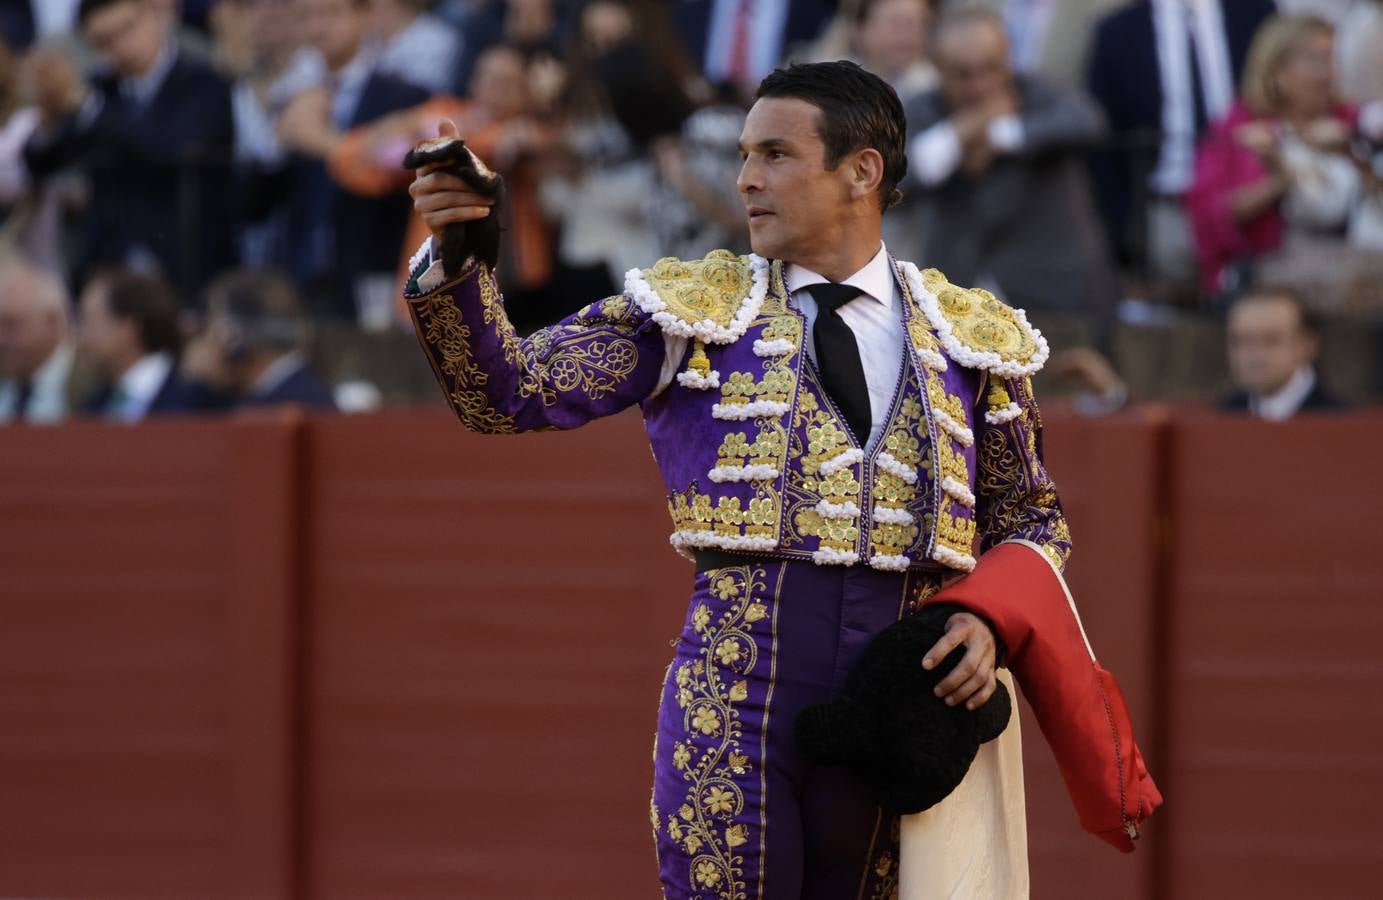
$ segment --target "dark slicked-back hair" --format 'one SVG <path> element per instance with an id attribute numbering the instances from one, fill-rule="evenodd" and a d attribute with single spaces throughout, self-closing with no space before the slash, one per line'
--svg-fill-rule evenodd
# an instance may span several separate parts
<path id="1" fill-rule="evenodd" d="M 107 292 L 109 309 L 114 317 L 133 321 L 137 327 L 142 347 L 146 353 L 167 352 L 175 354 L 180 352 L 182 340 L 179 324 L 179 311 L 175 296 L 170 286 L 162 278 L 121 270 L 107 270 L 93 275 L 93 280 L 100 280 Z"/>
<path id="2" fill-rule="evenodd" d="M 1313 336 L 1320 336 L 1323 324 L 1321 318 L 1307 305 L 1303 292 L 1292 285 L 1281 283 L 1259 283 L 1245 289 L 1231 302 L 1231 308 L 1254 302 L 1278 300 L 1285 300 L 1296 310 L 1301 328 Z"/>
<path id="3" fill-rule="evenodd" d="M 794 65 L 774 71 L 761 82 L 755 98 L 794 98 L 809 102 L 820 110 L 818 127 L 825 149 L 825 168 L 834 169 L 847 154 L 866 148 L 876 149 L 883 158 L 883 171 L 879 189 L 880 208 L 886 209 L 901 200 L 903 192 L 897 187 L 907 173 L 905 115 L 897 94 L 887 82 L 852 62 L 837 61 Z"/>
<path id="4" fill-rule="evenodd" d="M 78 13 L 77 18 L 79 25 L 84 26 L 91 15 L 106 7 L 113 6 L 126 0 L 81 0 L 78 7 Z M 143 2 L 143 0 L 138 0 L 138 2 Z"/>

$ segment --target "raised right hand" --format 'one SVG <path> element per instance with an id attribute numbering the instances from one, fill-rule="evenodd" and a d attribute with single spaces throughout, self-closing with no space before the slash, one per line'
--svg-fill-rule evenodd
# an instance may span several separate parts
<path id="1" fill-rule="evenodd" d="M 443 171 L 444 164 L 431 164 L 418 169 L 409 188 L 416 209 L 439 244 L 445 227 L 450 224 L 481 219 L 489 215 L 494 200 L 473 192 L 461 178 Z M 459 137 L 457 130 L 451 120 L 444 120 L 439 127 L 439 136 Z"/>

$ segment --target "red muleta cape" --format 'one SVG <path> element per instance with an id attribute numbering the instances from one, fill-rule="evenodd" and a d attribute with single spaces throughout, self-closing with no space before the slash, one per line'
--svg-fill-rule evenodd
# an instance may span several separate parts
<path id="1" fill-rule="evenodd" d="M 1095 659 L 1065 581 L 1036 545 L 1016 541 L 1003 543 L 981 556 L 974 571 L 934 595 L 928 602 L 952 602 L 988 619 L 1008 649 L 1007 665 L 1032 708 L 1042 732 L 1054 754 L 1084 830 L 1098 836 L 1125 852 L 1134 851 L 1139 827 L 1164 800 L 1149 774 L 1134 737 L 1132 722 L 1117 682 Z"/>

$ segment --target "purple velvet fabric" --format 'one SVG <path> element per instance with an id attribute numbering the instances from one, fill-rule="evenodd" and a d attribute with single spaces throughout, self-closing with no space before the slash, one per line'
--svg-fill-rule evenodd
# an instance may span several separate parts
<path id="1" fill-rule="evenodd" d="M 703 547 L 838 564 L 849 562 L 881 568 L 933 567 L 936 562 L 964 572 L 978 533 L 983 547 L 1014 536 L 1035 541 L 1060 565 L 1070 549 L 1054 488 L 1041 464 L 1037 410 L 1025 379 L 1004 381 L 1009 397 L 1024 409 L 1023 416 L 994 426 L 985 422 L 987 374 L 950 362 L 942 372 L 930 367 L 919 352 L 921 313 L 904 288 L 904 325 L 911 337 L 883 440 L 868 453 L 842 463 L 843 456 L 862 449 L 823 389 L 804 348 L 804 319 L 787 301 L 779 266 L 774 264 L 761 314 L 734 343 L 704 347 L 719 383 L 707 389 L 675 382 L 654 396 L 667 350 L 662 330 L 631 298 L 621 295 L 595 302 L 562 322 L 521 341 L 508 323 L 492 272 L 482 265 L 427 295 L 408 298 L 418 334 L 451 406 L 468 428 L 485 434 L 572 427 L 641 402 L 655 457 L 667 487 L 674 543 L 681 550 Z M 956 429 L 938 427 L 943 408 Z M 854 514 L 821 512 L 853 505 Z"/>
<path id="2" fill-rule="evenodd" d="M 837 767 L 817 767 L 805 762 L 793 744 L 797 713 L 834 695 L 869 641 L 939 588 L 937 574 L 881 572 L 861 567 L 824 567 L 798 561 L 764 562 L 698 573 L 685 624 L 664 684 L 654 756 L 654 782 L 650 812 L 666 900 L 839 900 L 843 898 L 889 898 L 897 885 L 897 819 L 882 812 L 865 789 Z"/>

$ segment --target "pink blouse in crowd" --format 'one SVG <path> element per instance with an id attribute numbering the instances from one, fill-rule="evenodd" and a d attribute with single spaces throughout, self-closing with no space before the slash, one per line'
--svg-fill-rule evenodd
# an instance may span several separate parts
<path id="1" fill-rule="evenodd" d="M 1238 190 L 1268 177 L 1270 172 L 1256 153 L 1236 141 L 1235 130 L 1246 124 L 1258 122 L 1275 123 L 1274 117 L 1257 115 L 1239 101 L 1224 119 L 1216 123 L 1197 149 L 1194 183 L 1185 200 L 1194 235 L 1203 290 L 1211 294 L 1219 290 L 1224 268 L 1235 260 L 1262 255 L 1278 248 L 1283 240 L 1285 225 L 1279 206 L 1273 207 L 1255 219 L 1242 225 L 1235 222 L 1231 209 L 1231 198 Z M 1337 106 L 1330 114 L 1352 128 L 1356 110 L 1347 106 Z"/>

